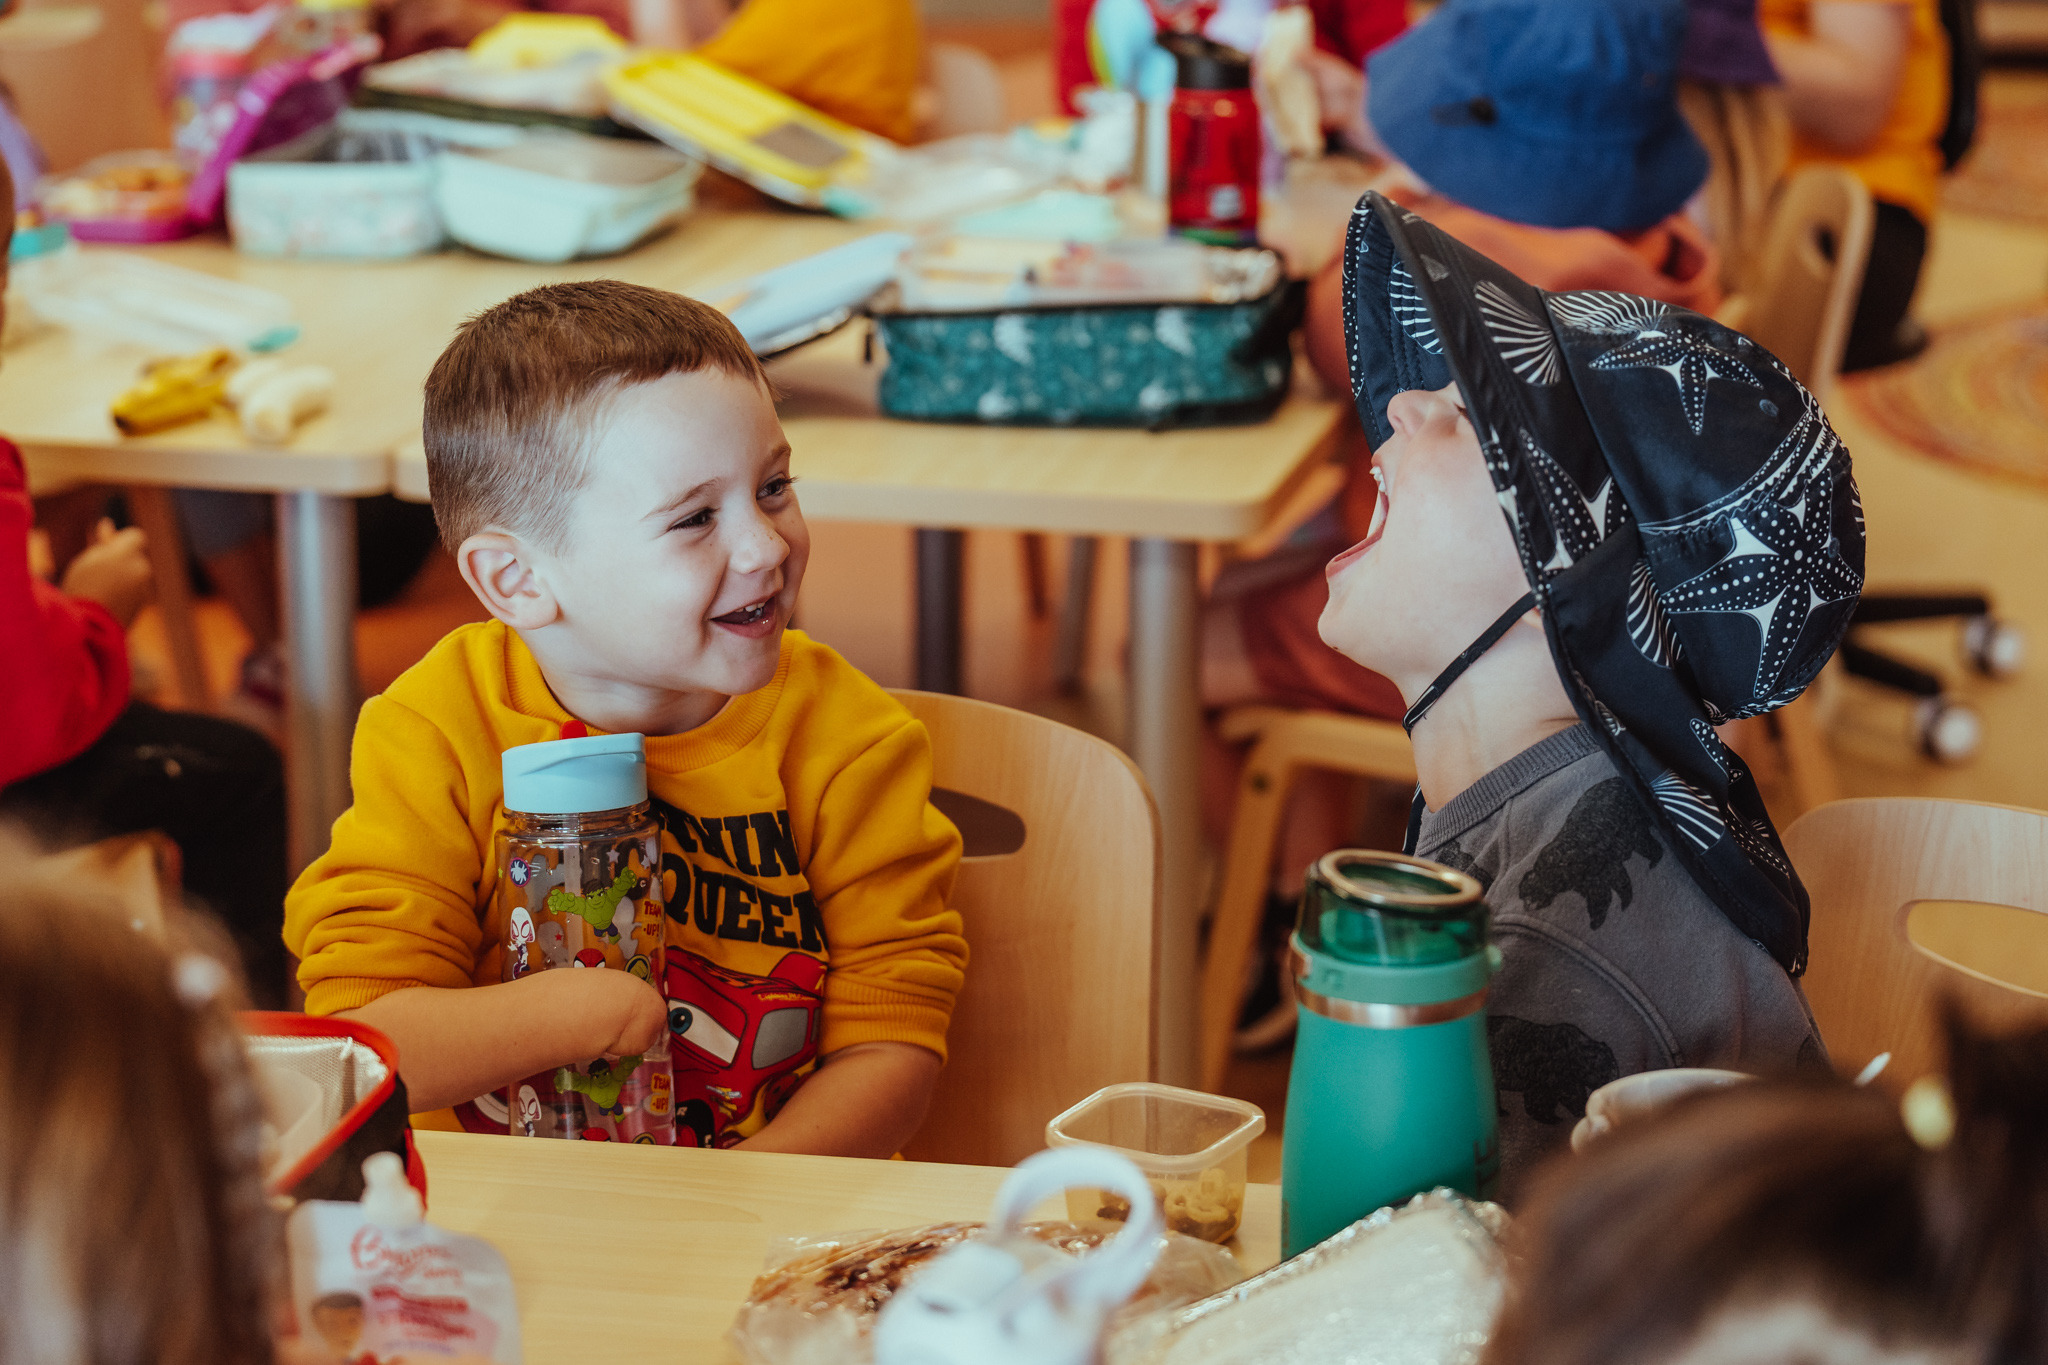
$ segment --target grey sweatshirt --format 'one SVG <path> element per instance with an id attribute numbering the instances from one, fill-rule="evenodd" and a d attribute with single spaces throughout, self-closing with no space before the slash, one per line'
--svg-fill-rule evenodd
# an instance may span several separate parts
<path id="1" fill-rule="evenodd" d="M 1803 994 L 1765 949 L 1736 930 L 1667 849 L 1650 819 L 1583 725 L 1551 736 L 1499 766 L 1438 810 L 1424 813 L 1418 843 L 1419 855 L 1472 874 L 1484 887 L 1504 965 L 1488 996 L 1489 1031 L 1501 1109 L 1502 1193 L 1509 1198 L 1536 1162 L 1565 1146 L 1592 1090 L 1622 1075 L 1655 1068 L 1701 1066 L 1774 1073 L 1823 1062 L 1825 1056 Z"/>

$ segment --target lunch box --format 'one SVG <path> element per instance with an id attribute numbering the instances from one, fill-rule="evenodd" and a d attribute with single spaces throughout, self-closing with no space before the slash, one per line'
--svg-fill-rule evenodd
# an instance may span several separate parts
<path id="1" fill-rule="evenodd" d="M 434 193 L 438 156 L 449 147 L 504 148 L 527 135 L 510 125 L 477 123 L 398 111 L 351 109 L 328 124 L 278 146 L 235 162 L 227 176 L 227 220 L 237 250 L 253 256 L 373 260 L 402 258 L 438 249 L 447 237 Z"/>
<path id="2" fill-rule="evenodd" d="M 477 250 L 522 260 L 547 263 L 624 251 L 683 215 L 691 208 L 701 164 L 658 145 L 592 137 L 573 133 L 532 131 L 510 145 L 493 148 L 451 148 L 437 157 L 434 197 L 442 220 L 453 239 Z"/>
<path id="3" fill-rule="evenodd" d="M 869 308 L 889 362 L 877 388 L 880 410 L 895 419 L 983 424 L 1170 428 L 1260 422 L 1282 405 L 1294 371 L 1291 334 L 1302 317 L 1306 288 L 1275 267 L 1261 292 L 1227 301 L 1135 298 L 1128 302 L 1042 302 L 1008 307 L 912 309 L 887 294 Z"/>
<path id="4" fill-rule="evenodd" d="M 425 1174 L 411 1139 L 407 1091 L 399 1074 L 396 1046 L 381 1032 L 352 1021 L 284 1012 L 245 1011 L 238 1016 L 265 1115 L 263 1138 L 266 1193 L 292 1200 L 358 1200 L 364 1189 L 363 1161 L 375 1152 L 390 1151 L 405 1159 L 409 1181 L 425 1195 Z"/>

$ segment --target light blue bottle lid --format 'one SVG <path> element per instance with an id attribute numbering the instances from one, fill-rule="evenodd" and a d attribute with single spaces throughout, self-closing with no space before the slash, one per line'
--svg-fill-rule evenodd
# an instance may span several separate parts
<path id="1" fill-rule="evenodd" d="M 517 746 L 502 752 L 503 801 L 507 811 L 528 814 L 586 814 L 632 807 L 648 800 L 643 736 L 637 732 L 550 741 Z"/>

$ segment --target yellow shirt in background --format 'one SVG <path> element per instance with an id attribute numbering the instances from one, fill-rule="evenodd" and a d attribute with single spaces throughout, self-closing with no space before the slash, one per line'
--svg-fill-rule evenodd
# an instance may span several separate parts
<path id="1" fill-rule="evenodd" d="M 1948 41 L 1940 21 L 1938 0 L 1909 0 L 1911 19 L 1909 43 L 1898 93 L 1889 117 L 1872 144 L 1858 155 L 1844 156 L 1803 135 L 1796 135 L 1789 169 L 1812 163 L 1840 164 L 1859 176 L 1875 198 L 1905 206 L 1925 223 L 1931 222 L 1938 205 L 1942 158 L 1937 142 L 1946 125 L 1950 98 Z M 1810 37 L 1810 0 L 1759 0 L 1759 21 L 1765 32 L 1799 38 Z M 1894 0 L 1855 0 L 1860 3 L 1898 3 Z"/>
<path id="2" fill-rule="evenodd" d="M 915 0 L 747 0 L 723 29 L 697 49 L 700 55 L 753 78 L 842 121 L 899 142 L 910 142 L 916 131 L 914 100 L 920 72 L 920 25 Z"/>
<path id="3" fill-rule="evenodd" d="M 956 829 L 929 802 L 932 768 L 928 732 L 902 706 L 828 647 L 786 631 L 775 678 L 692 732 L 646 738 L 648 790 L 665 827 L 661 838 L 676 1114 L 708 1146 L 754 1133 L 821 1056 L 864 1041 L 906 1041 L 945 1056 L 947 1029 L 967 958 L 960 917 L 946 905 L 962 845 Z M 356 1008 L 392 990 L 417 985 L 455 988 L 501 981 L 508 925 L 494 898 L 493 836 L 503 823 L 501 751 L 558 737 L 568 721 L 525 643 L 501 622 L 460 627 L 360 712 L 351 761 L 354 805 L 335 822 L 331 847 L 301 875 L 286 900 L 285 932 L 312 1015 Z M 502 1120 L 463 1105 L 464 1123 L 502 1129 Z M 808 1009 L 808 1027 L 791 1032 L 789 1010 Z"/>

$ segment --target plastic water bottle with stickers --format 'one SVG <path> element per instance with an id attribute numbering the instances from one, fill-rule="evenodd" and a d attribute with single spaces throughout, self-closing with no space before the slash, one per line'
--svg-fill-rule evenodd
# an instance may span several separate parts
<path id="1" fill-rule="evenodd" d="M 643 737 L 639 733 L 572 738 L 513 747 L 502 758 L 506 823 L 496 838 L 496 922 L 505 944 L 503 980 L 510 981 L 545 970 L 624 970 L 656 985 L 662 980 L 664 930 L 659 823 L 648 801 Z M 519 1080 L 499 1094 L 513 1135 L 673 1145 L 675 1140 L 672 1072 L 666 1046 L 637 1056 L 592 1059 Z"/>

